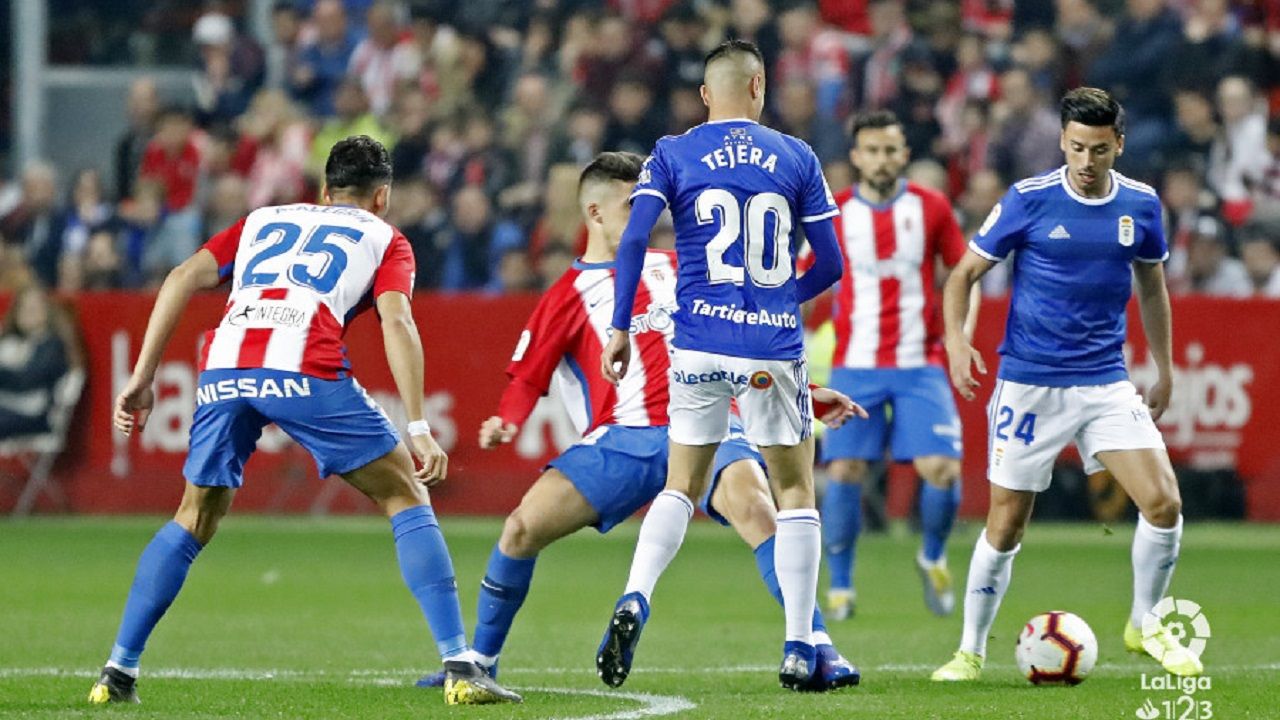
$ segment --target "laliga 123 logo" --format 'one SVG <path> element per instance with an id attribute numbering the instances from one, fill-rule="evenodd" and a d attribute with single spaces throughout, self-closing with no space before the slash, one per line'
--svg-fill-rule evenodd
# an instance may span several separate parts
<path id="1" fill-rule="evenodd" d="M 1198 604 L 1190 600 L 1165 597 L 1144 615 L 1142 626 L 1143 646 L 1156 660 L 1161 660 L 1165 650 L 1158 637 L 1162 627 L 1167 628 L 1170 634 L 1182 645 L 1198 657 L 1202 656 L 1208 640 L 1211 636 L 1211 630 L 1209 622 Z"/>

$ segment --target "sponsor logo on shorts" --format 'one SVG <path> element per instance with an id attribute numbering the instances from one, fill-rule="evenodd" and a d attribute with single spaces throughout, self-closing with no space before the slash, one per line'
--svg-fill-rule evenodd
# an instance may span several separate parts
<path id="1" fill-rule="evenodd" d="M 742 325 L 763 326 L 768 326 L 793 329 L 798 327 L 798 320 L 795 314 L 786 312 L 773 313 L 766 310 L 748 311 L 737 308 L 736 304 L 724 305 L 713 305 L 701 299 L 695 299 L 691 311 L 693 315 L 717 318 Z"/>
<path id="2" fill-rule="evenodd" d="M 726 382 L 737 385 L 747 385 L 750 380 L 746 374 L 737 374 L 724 370 L 700 373 L 691 373 L 680 370 L 673 370 L 673 380 L 684 385 L 695 385 L 714 382 Z"/>
<path id="3" fill-rule="evenodd" d="M 774 381 L 771 375 L 766 371 L 761 370 L 756 372 L 751 375 L 749 383 L 753 389 L 761 390 L 765 390 L 773 386 Z"/>
<path id="4" fill-rule="evenodd" d="M 201 405 L 238 398 L 285 398 L 308 397 L 312 394 L 308 378 L 302 377 L 297 379 L 287 378 L 280 380 L 269 378 L 260 379 L 251 377 L 227 379 L 201 385 L 197 390 L 197 405 Z"/>

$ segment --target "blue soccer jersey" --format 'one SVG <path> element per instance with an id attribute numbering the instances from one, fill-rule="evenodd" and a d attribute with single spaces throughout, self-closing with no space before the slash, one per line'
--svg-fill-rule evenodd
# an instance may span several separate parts
<path id="1" fill-rule="evenodd" d="M 839 214 L 814 153 L 805 142 L 743 118 L 704 123 L 679 136 L 662 137 L 647 160 L 632 197 L 652 195 L 667 203 L 673 217 L 678 261 L 677 310 L 673 343 L 678 348 L 745 358 L 787 360 L 803 356 L 803 342 L 795 274 L 796 230 L 799 224 L 827 219 Z"/>
<path id="2" fill-rule="evenodd" d="M 1128 378 L 1122 351 L 1126 335 L 1126 306 L 1131 295 L 1132 262 L 1161 263 L 1169 256 L 1162 226 L 1161 204 L 1153 188 L 1111 171 L 1109 194 L 1100 198 L 1083 198 L 1070 187 L 1065 166 L 1013 185 L 992 211 L 969 246 L 974 252 L 992 261 L 1002 261 L 1013 251 L 1011 303 L 1001 354 L 999 377 L 1019 383 L 1055 387 L 1107 384 Z"/>

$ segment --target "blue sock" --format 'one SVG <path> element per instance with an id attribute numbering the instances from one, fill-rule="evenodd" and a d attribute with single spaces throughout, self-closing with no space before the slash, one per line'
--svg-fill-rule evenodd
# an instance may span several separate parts
<path id="1" fill-rule="evenodd" d="M 477 605 L 477 623 L 474 639 L 473 649 L 483 655 L 495 657 L 500 653 L 514 620 L 528 593 L 535 564 L 536 558 L 514 558 L 506 556 L 496 544 L 492 551 L 480 589 Z"/>
<path id="2" fill-rule="evenodd" d="M 783 606 L 783 598 L 780 586 L 776 575 L 774 555 L 775 536 L 771 536 L 754 549 L 754 553 L 759 573 L 767 589 L 779 604 Z M 812 628 L 815 631 L 826 632 L 825 621 L 816 603 L 815 606 Z"/>
<path id="3" fill-rule="evenodd" d="M 856 547 L 862 521 L 862 483 L 843 483 L 832 481 L 827 484 L 823 500 L 821 515 L 823 521 L 824 545 L 828 561 L 832 589 L 852 589 Z"/>
<path id="4" fill-rule="evenodd" d="M 444 539 L 433 511 L 429 506 L 416 506 L 401 511 L 390 519 L 400 568 L 405 583 L 418 602 L 425 616 L 442 658 L 448 659 L 468 650 L 451 559 Z"/>
<path id="5" fill-rule="evenodd" d="M 197 539 L 178 523 L 171 521 L 159 529 L 140 557 L 110 661 L 123 668 L 136 669 L 148 637 L 180 591 L 191 564 L 203 547 Z"/>
<path id="6" fill-rule="evenodd" d="M 920 492 L 920 512 L 923 537 L 923 555 L 926 560 L 934 563 L 944 556 L 946 541 L 952 529 L 961 497 L 961 484 L 959 478 L 955 478 L 948 489 L 940 489 L 926 482 L 922 484 Z"/>

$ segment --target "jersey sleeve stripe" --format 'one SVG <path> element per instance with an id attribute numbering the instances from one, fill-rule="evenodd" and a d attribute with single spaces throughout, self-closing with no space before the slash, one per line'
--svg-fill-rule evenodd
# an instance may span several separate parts
<path id="1" fill-rule="evenodd" d="M 801 223 L 807 223 L 814 222 L 834 217 L 840 214 L 839 208 L 834 208 L 826 212 L 818 215 L 801 217 L 800 219 Z"/>
<path id="2" fill-rule="evenodd" d="M 669 205 L 669 201 L 663 193 L 655 189 L 649 188 L 641 188 L 632 193 L 629 199 L 632 200 L 641 195 L 650 195 L 661 199 L 665 205 Z"/>
<path id="3" fill-rule="evenodd" d="M 981 248 L 976 242 L 970 240 L 969 249 L 978 255 L 992 262 L 1000 262 L 1004 260 L 1004 258 L 995 256 Z"/>
<path id="4" fill-rule="evenodd" d="M 1171 254 L 1167 251 L 1159 258 L 1146 258 L 1138 256 L 1135 256 L 1134 260 L 1145 263 L 1152 264 L 1158 264 L 1167 261 Z"/>

